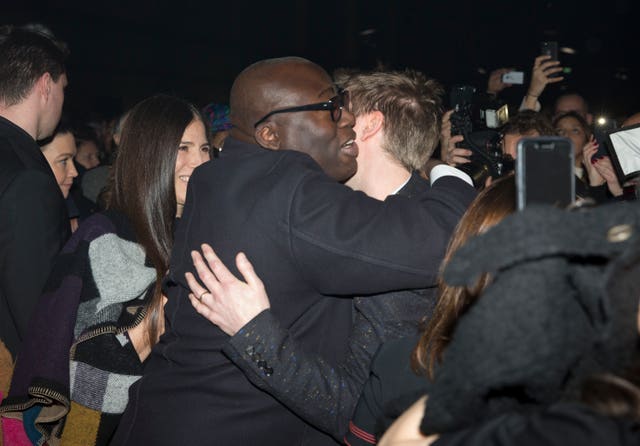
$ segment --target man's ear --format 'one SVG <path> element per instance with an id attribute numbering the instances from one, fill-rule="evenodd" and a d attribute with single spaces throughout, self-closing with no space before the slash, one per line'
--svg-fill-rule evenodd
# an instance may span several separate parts
<path id="1" fill-rule="evenodd" d="M 48 101 L 52 86 L 53 81 L 50 73 L 46 72 L 37 79 L 35 86 L 35 88 L 40 98 L 45 101 Z"/>
<path id="2" fill-rule="evenodd" d="M 51 73 L 45 72 L 41 77 L 43 80 L 46 91 L 46 95 L 48 99 L 49 94 L 50 95 L 53 82 L 53 80 L 50 74 Z"/>
<path id="3" fill-rule="evenodd" d="M 364 120 L 364 125 L 360 126 L 361 132 L 358 136 L 360 140 L 365 141 L 370 138 L 374 136 L 382 129 L 384 122 L 384 115 L 379 111 L 373 111 L 363 115 L 356 118 Z"/>
<path id="4" fill-rule="evenodd" d="M 275 150 L 279 150 L 281 143 L 276 124 L 270 123 L 266 123 L 260 125 L 255 131 L 254 136 L 257 143 L 261 146 L 268 149 Z"/>

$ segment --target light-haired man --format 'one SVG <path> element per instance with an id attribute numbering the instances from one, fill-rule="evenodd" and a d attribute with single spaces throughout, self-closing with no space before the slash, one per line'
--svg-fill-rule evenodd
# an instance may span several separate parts
<path id="1" fill-rule="evenodd" d="M 345 183 L 355 190 L 361 190 L 371 197 L 381 200 L 416 183 L 420 192 L 428 187 L 418 174 L 428 161 L 438 141 L 441 111 L 440 97 L 443 93 L 441 87 L 434 81 L 415 71 L 403 72 L 379 72 L 354 75 L 344 81 L 344 86 L 351 94 L 351 109 L 356 117 L 355 129 L 359 148 L 357 173 Z M 431 171 L 431 176 L 442 168 L 436 167 L 436 172 Z"/>

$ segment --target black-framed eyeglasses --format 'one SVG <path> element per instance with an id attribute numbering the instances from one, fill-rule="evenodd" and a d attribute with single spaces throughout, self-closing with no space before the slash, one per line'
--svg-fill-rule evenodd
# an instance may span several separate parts
<path id="1" fill-rule="evenodd" d="M 325 110 L 330 112 L 330 115 L 333 122 L 338 122 L 342 115 L 342 111 L 344 107 L 348 106 L 349 98 L 349 92 L 343 89 L 340 89 L 337 95 L 325 102 L 311 104 L 274 110 L 268 113 L 254 124 L 254 128 L 265 121 L 274 114 L 307 111 L 318 111 Z"/>

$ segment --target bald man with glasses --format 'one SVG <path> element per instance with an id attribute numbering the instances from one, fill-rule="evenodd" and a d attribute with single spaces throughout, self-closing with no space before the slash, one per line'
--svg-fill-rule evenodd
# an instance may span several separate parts
<path id="1" fill-rule="evenodd" d="M 313 62 L 298 58 L 264 60 L 248 67 L 235 79 L 230 98 L 232 129 L 220 158 L 197 169 L 191 178 L 184 212 L 177 233 L 165 289 L 168 299 L 165 309 L 166 332 L 148 359 L 144 377 L 131 388 L 129 403 L 113 443 L 120 445 L 158 444 L 321 445 L 336 444 L 335 440 L 296 416 L 274 398 L 254 386 L 222 351 L 230 337 L 197 313 L 190 304 L 185 272 L 193 272 L 191 252 L 206 242 L 215 248 L 222 261 L 231 266 L 238 251 L 246 253 L 269 290 L 272 314 L 288 331 L 288 335 L 319 356 L 338 363 L 344 357 L 352 320 L 352 301 L 347 296 L 372 294 L 400 289 L 422 288 L 435 282 L 439 262 L 453 227 L 474 195 L 474 188 L 456 177 L 444 177 L 419 198 L 425 206 L 417 206 L 405 197 L 394 196 L 381 203 L 340 184 L 356 173 L 358 151 L 353 116 L 346 107 L 347 95 L 337 90 L 328 74 Z M 291 387 L 304 386 L 305 374 L 281 370 L 264 360 L 268 353 L 249 346 L 243 354 L 249 355 L 265 377 L 291 372 Z M 288 353 L 283 342 L 274 341 L 267 348 L 285 357 Z M 310 399 L 323 398 L 322 392 L 306 395 Z M 295 358 L 288 358 L 284 363 L 295 366 Z"/>

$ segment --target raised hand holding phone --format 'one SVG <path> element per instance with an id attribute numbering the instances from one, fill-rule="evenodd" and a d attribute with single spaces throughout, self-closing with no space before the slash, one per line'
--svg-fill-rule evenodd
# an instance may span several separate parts
<path id="1" fill-rule="evenodd" d="M 560 75 L 563 69 L 560 65 L 560 62 L 552 59 L 552 56 L 548 55 L 543 55 L 536 57 L 532 71 L 531 80 L 527 94 L 536 97 L 536 98 L 540 96 L 548 84 L 560 82 L 565 78 Z"/>
<path id="2" fill-rule="evenodd" d="M 550 61 L 559 62 L 558 53 L 558 47 L 557 42 L 553 41 L 545 41 L 540 43 L 540 54 L 544 56 L 550 56 Z M 558 71 L 553 73 L 549 74 L 549 77 L 554 78 L 561 77 L 561 75 Z"/>
<path id="3" fill-rule="evenodd" d="M 549 46 L 544 44 L 548 43 L 544 41 L 541 45 L 541 52 L 543 53 L 535 58 L 532 70 L 530 83 L 523 104 L 523 108 L 533 110 L 539 110 L 538 99 L 544 91 L 548 84 L 560 82 L 565 79 L 562 75 L 563 69 L 560 65 L 557 55 L 557 43 L 555 46 L 555 51 L 553 51 L 553 45 Z"/>

